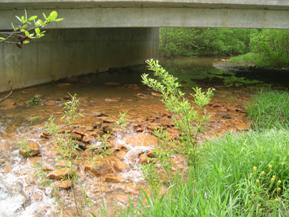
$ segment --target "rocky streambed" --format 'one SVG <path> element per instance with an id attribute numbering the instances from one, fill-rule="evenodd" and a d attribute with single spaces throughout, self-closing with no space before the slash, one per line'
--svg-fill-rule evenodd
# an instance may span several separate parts
<path id="1" fill-rule="evenodd" d="M 177 131 L 172 121 L 171 114 L 164 109 L 158 94 L 142 86 L 140 82 L 140 72 L 132 70 L 112 71 L 102 74 L 67 80 L 17 91 L 8 99 L 0 104 L 0 212 L 0 217 L 73 216 L 87 215 L 92 212 L 102 217 L 101 207 L 105 206 L 109 216 L 114 216 L 118 210 L 127 207 L 129 203 L 137 203 L 142 192 L 149 192 L 148 184 L 143 174 L 142 165 L 152 162 L 158 164 L 153 153 L 154 148 L 159 148 L 159 141 L 153 134 L 154 130 L 161 127 L 168 130 L 170 137 L 175 138 L 179 136 Z M 195 66 L 201 73 L 208 73 L 208 69 L 215 70 L 212 66 L 212 62 L 193 61 L 193 62 L 169 65 L 172 71 L 176 70 L 185 87 L 192 86 L 195 82 L 204 87 L 214 87 L 216 91 L 214 99 L 207 108 L 210 115 L 210 120 L 206 127 L 205 133 L 200 135 L 198 139 L 200 143 L 207 139 L 220 136 L 229 131 L 241 131 L 249 129 L 249 125 L 244 108 L 253 91 L 251 87 L 227 87 L 218 82 L 214 82 L 211 77 L 195 79 L 194 75 L 200 75 L 192 70 Z M 67 125 L 61 120 L 64 104 L 69 98 L 68 93 L 77 93 L 80 100 L 80 117 L 71 125 Z M 65 149 L 59 154 L 59 141 L 54 138 L 74 138 L 76 154 L 67 160 Z M 174 171 L 186 171 L 187 164 L 184 156 L 174 155 L 171 160 Z M 55 118 L 55 122 L 60 129 L 54 134 L 47 132 L 47 123 L 52 114 Z M 120 112 L 127 112 L 125 128 L 118 123 Z M 25 146 L 19 146 L 19 141 L 26 140 Z M 166 185 L 161 190 L 166 192 Z"/>

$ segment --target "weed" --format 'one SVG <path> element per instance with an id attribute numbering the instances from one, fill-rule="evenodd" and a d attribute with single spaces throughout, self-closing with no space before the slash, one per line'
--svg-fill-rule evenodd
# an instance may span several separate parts
<path id="1" fill-rule="evenodd" d="M 64 133 L 64 134 L 55 138 L 55 141 L 57 145 L 57 151 L 59 155 L 60 159 L 69 160 L 67 161 L 72 161 L 76 158 L 77 154 L 78 146 L 79 148 L 77 141 L 75 141 L 72 137 L 72 136 L 67 133 Z"/>
<path id="2" fill-rule="evenodd" d="M 32 124 L 36 124 L 40 122 L 41 121 L 41 117 L 39 116 L 32 116 L 27 120 Z"/>
<path id="3" fill-rule="evenodd" d="M 52 115 L 51 115 L 45 125 L 45 130 L 51 135 L 55 135 L 59 132 L 60 128 L 55 122 L 55 117 Z"/>
<path id="4" fill-rule="evenodd" d="M 71 169 L 72 173 L 67 179 L 69 179 L 74 187 L 78 179 L 78 176 L 76 170 L 77 166 L 75 165 L 75 161 L 80 156 L 78 155 L 79 147 L 78 141 L 75 140 L 71 132 L 64 130 L 64 132 L 60 132 L 60 126 L 56 122 L 54 116 L 50 116 L 45 126 L 46 130 L 52 137 L 53 142 L 57 145 L 56 150 L 58 155 L 56 159 L 57 160 L 65 163 L 64 167 Z M 63 115 L 61 118 L 65 125 L 69 127 L 80 117 L 79 110 L 79 100 L 76 94 L 72 95 L 70 93 L 70 99 L 64 103 L 64 110 Z M 83 201 L 88 201 L 87 196 L 84 192 L 81 192 L 73 188 L 72 189 L 73 197 L 75 209 L 78 216 L 84 216 L 84 212 L 83 208 L 84 206 Z M 59 199 L 58 203 L 64 203 L 59 192 L 60 189 L 54 188 L 54 195 Z"/>
<path id="5" fill-rule="evenodd" d="M 73 95 L 69 94 L 70 98 L 70 100 L 66 101 L 64 104 L 64 111 L 62 119 L 63 119 L 66 124 L 72 124 L 76 119 L 80 117 L 79 108 L 79 103 L 80 103 L 78 98 L 76 94 Z"/>
<path id="6" fill-rule="evenodd" d="M 213 95 L 213 89 L 208 89 L 207 92 L 203 92 L 200 88 L 194 88 L 193 91 L 194 102 L 197 108 L 196 110 L 187 98 L 185 98 L 185 93 L 181 91 L 181 86 L 177 78 L 170 74 L 160 65 L 158 61 L 154 60 L 148 60 L 147 62 L 149 70 L 154 72 L 154 76 L 157 78 L 150 78 L 148 74 L 142 75 L 143 83 L 154 90 L 160 92 L 162 96 L 162 100 L 168 110 L 173 113 L 173 120 L 176 126 L 181 133 L 180 141 L 179 144 L 182 150 L 180 151 L 184 154 L 188 156 L 192 164 L 195 160 L 196 156 L 196 139 L 198 134 L 206 122 L 207 118 L 205 107 L 210 101 Z M 197 111 L 198 108 L 200 112 Z"/>
<path id="7" fill-rule="evenodd" d="M 127 112 L 123 112 L 119 114 L 119 117 L 117 121 L 116 120 L 117 127 L 118 125 L 121 129 L 125 129 L 126 128 L 128 124 L 127 117 Z"/>
<path id="8" fill-rule="evenodd" d="M 41 185 L 39 186 L 45 187 L 49 186 L 53 183 L 52 182 L 51 180 L 47 178 L 47 174 L 44 169 L 42 164 L 40 163 L 36 163 L 35 165 L 34 163 L 35 170 L 36 168 L 35 176 L 37 177 L 38 181 L 38 183 Z"/>
<path id="9" fill-rule="evenodd" d="M 146 165 L 142 165 L 142 171 L 144 175 L 145 178 L 150 186 L 152 191 L 155 193 L 157 193 L 159 191 L 161 184 L 160 177 L 159 179 L 159 174 L 158 170 L 154 164 L 144 164 Z"/>
<path id="10" fill-rule="evenodd" d="M 38 105 L 42 102 L 41 95 L 35 95 L 28 100 L 26 102 L 27 105 L 32 106 Z"/>

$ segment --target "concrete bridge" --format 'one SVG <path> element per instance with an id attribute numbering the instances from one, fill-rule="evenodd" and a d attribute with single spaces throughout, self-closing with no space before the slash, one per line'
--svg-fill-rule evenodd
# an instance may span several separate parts
<path id="1" fill-rule="evenodd" d="M 32 15 L 55 9 L 59 11 L 60 15 L 65 18 L 63 22 L 53 26 L 45 39 L 35 42 L 24 49 L 19 49 L 10 45 L 0 45 L 0 92 L 10 89 L 10 85 L 14 88 L 20 88 L 59 79 L 65 77 L 101 71 L 111 67 L 119 67 L 142 63 L 145 59 L 158 56 L 158 27 L 226 27 L 249 28 L 289 28 L 289 0 L 106 0 L 0 0 L 0 29 L 11 29 L 10 25 L 16 15 L 22 15 L 25 9 Z"/>

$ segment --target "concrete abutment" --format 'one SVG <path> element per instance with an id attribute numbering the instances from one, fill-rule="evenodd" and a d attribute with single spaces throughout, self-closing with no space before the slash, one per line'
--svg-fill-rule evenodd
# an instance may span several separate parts
<path id="1" fill-rule="evenodd" d="M 35 41 L 21 49 L 17 48 L 14 44 L 0 44 L 0 92 L 8 91 L 11 88 L 16 89 L 49 82 L 68 77 L 103 71 L 109 68 L 118 67 L 125 67 L 131 65 L 142 64 L 148 58 L 156 57 L 158 53 L 159 33 L 159 28 L 93 28 L 89 29 L 49 29 L 45 38 Z"/>

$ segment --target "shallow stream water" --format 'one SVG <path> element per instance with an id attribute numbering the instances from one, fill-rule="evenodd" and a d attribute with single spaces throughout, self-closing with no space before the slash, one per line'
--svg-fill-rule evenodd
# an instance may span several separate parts
<path id="1" fill-rule="evenodd" d="M 157 146 L 157 141 L 151 135 L 151 130 L 156 126 L 167 127 L 173 135 L 175 130 L 171 127 L 170 116 L 163 107 L 158 94 L 143 86 L 140 77 L 145 70 L 142 66 L 126 69 L 111 70 L 103 73 L 68 79 L 61 81 L 15 91 L 11 97 L 0 104 L 0 217 L 75 216 L 80 215 L 75 209 L 77 197 L 84 193 L 90 207 L 84 207 L 84 209 L 96 211 L 104 202 L 111 210 L 109 215 L 113 215 L 115 209 L 127 206 L 130 199 L 137 200 L 141 190 L 146 188 L 147 184 L 143 176 L 141 168 L 140 155 L 148 152 Z M 54 144 L 42 137 L 45 124 L 50 115 L 54 115 L 59 122 L 62 115 L 64 102 L 68 99 L 68 93 L 77 94 L 80 100 L 80 111 L 81 115 L 74 128 L 78 133 L 84 131 L 83 135 L 95 138 L 89 141 L 91 145 L 98 144 L 95 125 L 100 119 L 107 124 L 114 124 L 121 112 L 127 112 L 129 125 L 125 131 L 119 132 L 114 132 L 112 146 L 113 154 L 109 161 L 117 159 L 124 163 L 125 168 L 118 171 L 113 171 L 113 178 L 108 174 L 97 176 L 86 172 L 85 166 L 87 154 L 84 150 L 78 167 L 79 177 L 76 188 L 77 194 L 72 190 L 60 191 L 61 203 L 53 197 L 52 187 L 43 187 L 39 184 L 35 162 L 51 166 L 56 166 Z M 260 80 L 236 79 L 235 74 L 229 71 L 225 72 L 220 66 L 221 60 L 213 58 L 180 58 L 172 60 L 162 60 L 163 65 L 171 72 L 179 78 L 185 90 L 189 91 L 192 86 L 197 85 L 205 88 L 212 87 L 216 89 L 215 97 L 208 107 L 210 118 L 206 131 L 198 138 L 200 142 L 210 138 L 217 137 L 229 131 L 239 131 L 248 130 L 250 126 L 244 109 L 251 95 L 255 93 L 258 86 L 263 85 Z M 16 145 L 18 141 L 26 138 L 39 144 L 42 156 L 26 159 L 21 156 Z M 176 169 L 185 169 L 187 162 L 180 156 L 175 156 L 176 164 Z M 32 100 L 39 100 L 39 105 L 33 105 Z"/>

